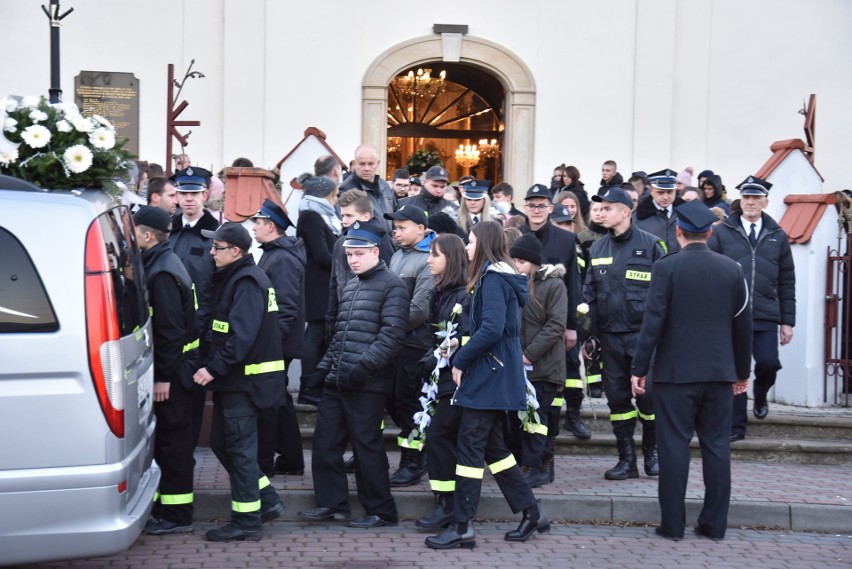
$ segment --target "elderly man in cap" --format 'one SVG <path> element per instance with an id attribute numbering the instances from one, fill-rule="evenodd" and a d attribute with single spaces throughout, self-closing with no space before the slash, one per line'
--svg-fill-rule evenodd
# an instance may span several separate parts
<path id="1" fill-rule="evenodd" d="M 173 251 L 181 260 L 189 273 L 193 283 L 198 303 L 199 328 L 203 331 L 210 328 L 211 278 L 215 270 L 215 264 L 209 253 L 212 241 L 202 235 L 202 230 L 214 231 L 220 223 L 204 207 L 212 174 L 203 168 L 189 167 L 174 173 L 169 179 L 175 186 L 180 211 L 176 212 L 172 219 L 172 232 L 169 238 Z M 193 431 L 196 442 L 200 433 L 206 394 L 206 390 L 196 386 L 193 396 L 192 410 L 193 416 Z M 202 338 L 201 354 L 206 351 Z"/>
<path id="2" fill-rule="evenodd" d="M 429 216 L 442 212 L 450 215 L 453 219 L 457 219 L 459 206 L 455 203 L 444 198 L 449 183 L 448 172 L 443 166 L 433 166 L 424 173 L 422 180 L 422 189 L 416 196 L 410 197 L 400 202 L 401 205 L 409 205 L 418 207 Z"/>
<path id="3" fill-rule="evenodd" d="M 277 493 L 258 466 L 257 423 L 260 409 L 282 405 L 285 394 L 285 366 L 280 335 L 275 291 L 267 275 L 255 263 L 249 251 L 252 240 L 247 230 L 239 223 L 227 222 L 215 231 L 203 230 L 202 234 L 213 242 L 210 251 L 218 270 L 213 276 L 212 315 L 209 344 L 210 348 L 205 365 L 196 371 L 193 378 L 197 384 L 207 386 L 213 393 L 213 415 L 211 427 L 211 448 L 229 475 L 232 509 L 230 522 L 223 526 L 209 530 L 205 536 L 209 541 L 257 540 L 261 539 L 261 522 L 278 518 L 285 509 Z"/>
<path id="4" fill-rule="evenodd" d="M 278 305 L 278 326 L 281 337 L 285 365 L 288 370 L 291 361 L 301 357 L 304 340 L 305 314 L 304 294 L 306 263 L 305 247 L 301 239 L 285 234 L 293 224 L 282 207 L 270 199 L 266 199 L 259 210 L 252 218 L 254 235 L 263 252 L 257 264 L 267 274 L 274 288 Z M 286 391 L 285 402 L 279 407 L 271 407 L 261 410 L 258 426 L 258 459 L 261 470 L 269 477 L 276 473 L 298 475 L 304 473 L 304 464 L 299 425 L 290 393 Z M 289 383 L 285 371 L 285 383 Z M 280 455 L 275 459 L 276 451 Z"/>
<path id="5" fill-rule="evenodd" d="M 666 254 L 659 239 L 633 225 L 631 216 L 632 200 L 622 188 L 611 188 L 602 196 L 593 196 L 592 201 L 601 203 L 600 224 L 608 233 L 592 244 L 589 250 L 589 261 L 583 293 L 584 300 L 589 306 L 593 329 L 600 341 L 602 351 L 603 383 L 610 411 L 610 418 L 618 449 L 618 463 L 604 475 L 607 480 L 621 480 L 639 477 L 633 439 L 637 418 L 642 422 L 642 446 L 645 475 L 654 476 L 659 474 L 653 406 L 649 396 L 637 395 L 635 407 L 632 401 L 630 365 L 635 356 L 648 292 L 655 262 Z M 590 360 L 593 346 L 588 342 L 584 348 Z"/>
<path id="6" fill-rule="evenodd" d="M 657 416 L 657 436 L 660 462 L 659 499 L 662 519 L 656 534 L 675 540 L 683 539 L 686 520 L 685 501 L 690 459 L 690 441 L 697 430 L 701 454 L 705 489 L 704 504 L 695 529 L 696 535 L 722 540 L 726 530 L 731 488 L 730 444 L 728 427 L 734 395 L 747 391 L 751 362 L 752 327 L 748 288 L 740 264 L 723 255 L 712 252 L 706 245 L 717 217 L 696 199 L 678 207 L 676 234 L 682 248 L 679 254 L 665 257 L 655 264 L 642 327 L 633 361 L 631 382 L 634 396 L 652 395 Z M 651 381 L 644 380 L 651 369 L 654 373 Z"/>
<path id="7" fill-rule="evenodd" d="M 367 516 L 348 522 L 351 527 L 368 529 L 398 523 L 398 514 L 390 489 L 388 466 L 381 426 L 386 400 L 392 389 L 397 354 L 403 341 L 408 322 L 409 296 L 405 284 L 381 260 L 379 254 L 380 233 L 376 227 L 378 220 L 352 223 L 343 242 L 349 265 L 356 277 L 350 280 L 343 289 L 333 337 L 328 350 L 316 369 L 317 379 L 324 382 L 324 392 L 318 406 L 312 460 L 316 508 L 299 512 L 299 518 L 313 521 L 346 520 L 351 516 L 343 457 L 346 441 L 350 440 L 357 459 L 354 465 L 359 498 Z"/>
<path id="8" fill-rule="evenodd" d="M 172 219 L 165 210 L 151 206 L 143 206 L 134 216 L 136 239 L 141 252 L 146 274 L 153 327 L 154 355 L 154 411 L 157 418 L 154 449 L 154 457 L 163 472 L 151 517 L 144 528 L 148 535 L 161 535 L 193 531 L 193 497 L 194 443 L 191 411 L 192 375 L 198 366 L 199 329 L 196 318 L 195 299 L 191 278 L 180 260 L 172 251 L 168 238 Z"/>
<path id="9" fill-rule="evenodd" d="M 777 371 L 781 369 L 777 344 L 786 345 L 792 340 L 796 314 L 795 283 L 795 268 L 788 235 L 764 210 L 768 204 L 768 194 L 772 184 L 755 176 L 750 176 L 738 186 L 742 211 L 731 215 L 715 229 L 708 242 L 710 249 L 732 258 L 742 264 L 749 286 L 753 320 L 753 351 L 755 366 L 753 415 L 758 419 L 765 419 L 769 410 L 767 399 L 768 392 L 775 383 Z M 747 423 L 747 393 L 735 396 L 730 441 L 734 442 L 745 438 Z"/>
<path id="10" fill-rule="evenodd" d="M 635 225 L 660 239 L 664 244 L 667 253 L 672 253 L 679 250 L 678 240 L 675 233 L 676 223 L 675 208 L 683 203 L 682 199 L 676 196 L 676 179 L 677 173 L 670 169 L 665 169 L 648 175 L 648 180 L 651 188 L 648 196 L 640 199 L 633 214 Z"/>
<path id="11" fill-rule="evenodd" d="M 378 174 L 381 165 L 381 161 L 375 148 L 369 145 L 363 144 L 356 147 L 352 167 L 355 172 L 341 183 L 339 190 L 340 195 L 351 189 L 359 189 L 365 191 L 370 198 L 373 205 L 374 214 L 380 218 L 383 214 L 395 211 L 398 207 L 396 195 L 388 183 Z"/>

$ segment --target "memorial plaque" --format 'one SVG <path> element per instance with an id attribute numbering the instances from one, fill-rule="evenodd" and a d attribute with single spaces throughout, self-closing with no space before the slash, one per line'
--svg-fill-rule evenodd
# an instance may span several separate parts
<path id="1" fill-rule="evenodd" d="M 117 138 L 129 139 L 124 148 L 136 157 L 139 152 L 139 80 L 131 73 L 115 72 L 82 71 L 75 78 L 75 103 L 84 115 L 98 114 L 106 118 L 115 126 Z"/>

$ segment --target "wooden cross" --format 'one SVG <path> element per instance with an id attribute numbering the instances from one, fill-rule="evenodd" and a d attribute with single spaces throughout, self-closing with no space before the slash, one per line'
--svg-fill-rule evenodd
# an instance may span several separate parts
<path id="1" fill-rule="evenodd" d="M 814 164 L 815 154 L 815 124 L 816 102 L 816 94 L 811 94 L 807 103 L 800 112 L 805 116 L 804 125 L 804 130 L 806 139 L 803 152 L 811 164 Z"/>

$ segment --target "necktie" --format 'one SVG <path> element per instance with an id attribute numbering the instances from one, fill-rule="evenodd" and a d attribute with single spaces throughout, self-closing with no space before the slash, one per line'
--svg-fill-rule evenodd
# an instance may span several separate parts
<path id="1" fill-rule="evenodd" d="M 756 236 L 756 225 L 755 223 L 751 223 L 750 227 L 749 240 L 753 248 L 755 246 L 757 241 Z"/>
<path id="2" fill-rule="evenodd" d="M 477 215 L 474 215 L 472 219 L 472 225 L 474 225 L 478 223 L 479 219 Z"/>
<path id="3" fill-rule="evenodd" d="M 190 229 L 191 227 L 189 223 L 187 223 L 184 225 L 184 229 Z"/>

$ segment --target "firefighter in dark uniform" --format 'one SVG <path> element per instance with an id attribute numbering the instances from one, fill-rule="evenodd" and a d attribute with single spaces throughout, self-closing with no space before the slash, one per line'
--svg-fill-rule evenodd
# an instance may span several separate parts
<path id="1" fill-rule="evenodd" d="M 602 196 L 593 196 L 593 201 L 601 202 L 601 224 L 609 232 L 591 245 L 589 263 L 583 295 L 585 302 L 589 305 L 592 324 L 602 345 L 604 388 L 610 410 L 610 419 L 616 439 L 619 459 L 617 465 L 604 473 L 607 480 L 620 480 L 639 477 L 633 440 L 637 416 L 643 425 L 642 445 L 645 473 L 650 476 L 659 475 L 653 408 L 650 398 L 643 396 L 636 397 L 636 407 L 632 403 L 630 364 L 634 356 L 645 307 L 645 302 L 652 275 L 652 264 L 665 255 L 664 248 L 656 237 L 632 225 L 631 211 L 633 205 L 631 197 L 622 188 L 611 188 Z M 674 184 L 673 176 L 669 183 Z"/>
<path id="2" fill-rule="evenodd" d="M 227 222 L 215 231 L 203 230 L 202 235 L 213 240 L 211 252 L 218 270 L 213 276 L 212 301 L 212 323 L 209 335 L 210 354 L 205 365 L 194 374 L 194 382 L 208 387 L 213 393 L 214 408 L 211 429 L 211 447 L 230 477 L 232 507 L 231 522 L 221 527 L 209 530 L 205 536 L 209 541 L 257 540 L 261 538 L 261 522 L 279 517 L 285 507 L 267 478 L 261 474 L 257 461 L 257 421 L 260 409 L 281 405 L 284 401 L 285 381 L 285 367 L 278 323 L 278 307 L 270 280 L 248 252 L 252 240 L 247 230 L 239 223 Z"/>
<path id="3" fill-rule="evenodd" d="M 150 300 L 154 349 L 154 409 L 157 420 L 155 437 L 154 456 L 162 471 L 162 475 L 152 514 L 144 529 L 148 535 L 158 535 L 192 532 L 193 528 L 193 452 L 194 444 L 191 416 L 192 375 L 198 366 L 199 332 L 196 317 L 194 288 L 188 273 L 178 257 L 172 252 L 168 238 L 172 219 L 164 209 L 143 205 L 134 216 L 137 242 L 142 252 Z"/>
<path id="4" fill-rule="evenodd" d="M 659 500 L 662 518 L 656 534 L 676 540 L 683 537 L 686 518 L 685 501 L 690 459 L 690 441 L 697 430 L 700 445 L 705 486 L 704 504 L 695 529 L 697 535 L 722 540 L 726 531 L 731 489 L 729 425 L 734 394 L 746 392 L 751 365 L 752 323 L 748 291 L 742 267 L 735 261 L 710 250 L 706 243 L 718 218 L 698 199 L 677 207 L 677 238 L 681 247 L 680 251 L 661 260 L 655 265 L 640 336 L 633 362 L 631 382 L 636 395 L 649 391 L 655 407 L 660 461 Z M 653 379 L 646 384 L 645 378 L 653 361 Z"/>

